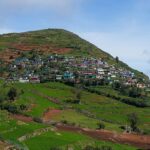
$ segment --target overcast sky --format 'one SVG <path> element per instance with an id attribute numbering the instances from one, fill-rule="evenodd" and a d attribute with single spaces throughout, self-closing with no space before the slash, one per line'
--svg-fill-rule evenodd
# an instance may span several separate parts
<path id="1" fill-rule="evenodd" d="M 50 28 L 63 28 L 74 32 L 78 34 L 82 37 L 93 43 L 102 49 L 108 52 L 114 56 L 119 56 L 121 60 L 125 61 L 127 63 L 131 66 L 141 71 L 142 71 L 150 76 L 150 22 L 150 0 L 0 0 L 0 33 L 19 32 L 31 30 Z"/>

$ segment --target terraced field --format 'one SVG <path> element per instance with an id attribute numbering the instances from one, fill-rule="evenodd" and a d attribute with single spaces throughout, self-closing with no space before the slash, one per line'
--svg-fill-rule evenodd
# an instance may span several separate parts
<path id="1" fill-rule="evenodd" d="M 66 149 L 70 147 L 78 150 L 83 149 L 88 145 L 92 145 L 101 147 L 104 146 L 108 146 L 115 150 L 135 150 L 134 146 L 131 146 L 113 143 L 105 141 L 98 140 L 83 134 L 76 132 L 67 131 L 59 130 L 54 125 L 57 123 L 64 123 L 68 125 L 82 128 L 86 128 L 96 130 L 99 122 L 105 124 L 105 129 L 107 130 L 114 131 L 120 133 L 125 132 L 120 127 L 120 126 L 128 124 L 127 118 L 127 114 L 133 112 L 137 113 L 140 119 L 139 127 L 146 132 L 149 133 L 149 129 L 150 117 L 149 118 L 150 110 L 147 108 L 139 108 L 122 103 L 110 98 L 90 93 L 86 91 L 82 90 L 81 95 L 81 99 L 79 104 L 68 103 L 68 100 L 76 98 L 76 89 L 72 87 L 65 85 L 62 83 L 50 82 L 52 83 L 35 84 L 31 84 L 11 83 L 4 85 L 4 82 L 0 81 L 0 87 L 2 92 L 7 92 L 10 87 L 15 87 L 19 93 L 14 102 L 10 102 L 14 105 L 18 106 L 22 104 L 27 106 L 26 110 L 22 111 L 22 114 L 13 115 L 4 110 L 0 110 L 0 138 L 14 145 L 19 148 L 27 148 L 33 150 L 39 150 L 43 149 L 46 150 L 53 149 L 57 146 L 62 149 Z M 31 117 L 31 120 L 27 120 L 27 118 Z"/>

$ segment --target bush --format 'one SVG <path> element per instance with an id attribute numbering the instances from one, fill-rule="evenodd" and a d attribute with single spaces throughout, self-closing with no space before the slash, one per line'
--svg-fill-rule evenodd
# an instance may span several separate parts
<path id="1" fill-rule="evenodd" d="M 15 88 L 11 88 L 8 92 L 8 94 L 7 94 L 10 100 L 14 100 L 17 95 L 17 90 Z"/>
<path id="2" fill-rule="evenodd" d="M 0 103 L 1 103 L 6 99 L 4 95 L 0 95 Z"/>
<path id="3" fill-rule="evenodd" d="M 42 119 L 37 117 L 34 117 L 33 120 L 34 121 L 38 123 L 43 123 Z"/>
<path id="4" fill-rule="evenodd" d="M 105 127 L 105 125 L 101 122 L 100 122 L 96 125 L 98 125 L 98 129 L 104 129 Z"/>
<path id="5" fill-rule="evenodd" d="M 27 109 L 27 106 L 23 104 L 20 105 L 20 110 L 22 110 L 22 111 Z"/>
<path id="6" fill-rule="evenodd" d="M 65 101 L 68 103 L 77 104 L 81 103 L 80 102 L 80 100 L 78 99 L 72 100 L 74 99 L 69 99 Z"/>
<path id="7" fill-rule="evenodd" d="M 128 119 L 130 126 L 131 127 L 133 131 L 138 131 L 138 127 L 137 127 L 139 120 L 137 114 L 133 113 L 132 113 L 128 115 Z"/>
<path id="8" fill-rule="evenodd" d="M 68 121 L 66 120 L 61 120 L 61 123 L 66 124 L 68 124 Z"/>
<path id="9" fill-rule="evenodd" d="M 7 110 L 7 111 L 12 113 L 15 114 L 19 113 L 19 111 L 17 107 L 18 106 L 11 105 L 7 105 L 3 106 L 2 110 L 3 109 Z"/>

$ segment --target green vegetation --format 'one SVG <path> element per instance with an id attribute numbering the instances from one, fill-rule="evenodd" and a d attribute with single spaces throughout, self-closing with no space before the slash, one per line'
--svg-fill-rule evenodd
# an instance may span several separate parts
<path id="1" fill-rule="evenodd" d="M 91 147 L 98 147 L 100 148 L 105 147 L 105 149 L 103 150 L 107 150 L 106 147 L 108 147 L 115 150 L 121 150 L 119 149 L 130 150 L 136 150 L 136 148 L 128 146 L 117 144 L 113 144 L 109 142 L 102 142 L 96 141 L 80 134 L 71 133 L 67 132 L 49 132 L 33 138 L 26 140 L 25 143 L 29 148 L 29 149 L 33 150 L 31 149 L 41 150 L 41 148 L 45 150 L 54 149 L 66 150 L 68 148 L 72 148 L 76 150 L 86 149 L 88 146 Z M 41 142 L 36 142 L 39 141 Z M 57 147 L 56 145 L 57 142 Z M 45 140 L 46 139 L 48 140 Z"/>
<path id="2" fill-rule="evenodd" d="M 82 90 L 80 94 L 80 103 L 68 103 L 68 100 L 73 100 L 77 98 L 77 91 L 72 87 L 65 85 L 62 83 L 54 82 L 49 83 L 37 84 L 26 84 L 16 83 L 12 85 L 7 84 L 6 88 L 3 88 L 4 91 L 9 91 L 8 89 L 13 86 L 18 91 L 22 91 L 17 97 L 15 101 L 10 103 L 10 104 L 18 107 L 20 113 L 34 117 L 38 117 L 41 118 L 45 112 L 49 109 L 57 109 L 62 111 L 60 115 L 52 116 L 52 119 L 57 122 L 65 120 L 69 123 L 74 124 L 78 126 L 93 128 L 98 128 L 98 124 L 100 120 L 104 124 L 106 129 L 115 130 L 121 132 L 120 126 L 128 124 L 128 114 L 136 113 L 140 121 L 139 126 L 141 130 L 146 133 L 150 133 L 148 123 L 150 121 L 148 115 L 150 113 L 149 108 L 140 108 L 123 103 L 116 100 L 110 97 L 107 97 L 103 95 L 98 95 L 95 93 L 90 93 L 86 91 Z M 110 93 L 117 94 L 117 92 L 112 90 L 111 92 L 109 88 L 104 91 Z M 26 107 L 23 111 L 19 108 Z"/>
<path id="3" fill-rule="evenodd" d="M 128 119 L 130 124 L 131 129 L 134 131 L 135 131 L 139 130 L 137 126 L 138 126 L 138 120 L 139 122 L 138 117 L 135 113 L 130 114 L 128 115 Z"/>
<path id="4" fill-rule="evenodd" d="M 86 90 L 90 92 L 95 93 L 99 95 L 101 95 L 117 100 L 127 104 L 139 107 L 149 107 L 150 105 L 150 101 L 148 96 L 142 96 L 145 95 L 144 91 L 141 90 L 137 88 L 132 88 L 134 87 L 129 88 L 121 86 L 120 87 L 120 83 L 116 83 L 118 84 L 115 84 L 111 86 L 95 86 L 85 87 Z"/>
<path id="5" fill-rule="evenodd" d="M 42 150 L 40 149 L 49 150 L 59 149 L 62 150 L 74 148 L 76 150 L 87 150 L 91 149 L 108 150 L 136 150 L 136 148 L 130 146 L 108 142 L 98 141 L 94 139 L 77 132 L 63 131 L 57 130 L 54 126 L 59 123 L 75 127 L 88 128 L 96 130 L 103 130 L 101 129 L 109 130 L 121 133 L 125 131 L 125 126 L 130 126 L 134 132 L 138 132 L 142 134 L 150 134 L 150 128 L 149 126 L 150 120 L 149 116 L 150 112 L 150 106 L 149 95 L 144 91 L 134 87 L 126 88 L 116 82 L 111 85 L 106 80 L 94 80 L 90 81 L 84 80 L 82 85 L 80 84 L 76 87 L 75 83 L 67 81 L 63 83 L 55 82 L 49 82 L 45 83 L 44 77 L 41 84 L 34 84 L 28 83 L 24 84 L 15 82 L 13 83 L 0 80 L 0 139 L 12 144 L 21 149 Z M 72 33 L 64 30 L 56 29 L 47 29 L 38 31 L 22 33 L 18 34 L 16 33 L 4 35 L 0 35 L 0 56 L 5 53 L 6 48 L 15 53 L 18 51 L 15 45 L 27 46 L 31 47 L 31 51 L 25 52 L 21 54 L 23 56 L 32 57 L 36 58 L 39 54 L 45 56 L 49 55 L 51 50 L 56 50 L 51 53 L 57 53 L 57 49 L 62 50 L 67 49 L 68 51 L 64 52 L 64 56 L 90 57 L 101 58 L 115 67 L 121 67 L 130 70 L 135 73 L 138 80 L 147 81 L 148 77 L 142 73 L 134 70 L 119 60 L 119 57 L 114 58 L 92 44 L 84 40 Z M 0 76 L 3 76 L 7 71 L 3 61 L 0 61 Z M 17 116 L 30 118 L 31 120 L 27 121 L 16 117 Z M 36 72 L 40 71 L 44 74 L 47 73 L 45 69 L 39 70 L 37 68 Z M 75 74 L 75 79 L 78 79 L 76 72 Z M 51 113 L 51 111 L 57 112 L 56 114 Z M 22 73 L 21 67 L 18 71 Z M 61 67 L 58 63 L 57 68 Z M 16 55 L 20 56 L 20 52 Z M 40 51 L 36 51 L 37 48 Z"/>
<path id="6" fill-rule="evenodd" d="M 88 137 L 78 133 L 66 132 L 58 131 L 53 128 L 42 124 L 32 123 L 27 123 L 13 119 L 12 119 L 6 111 L 1 111 L 0 109 L 0 139 L 9 141 L 7 142 L 14 145 L 18 148 L 23 149 L 24 149 L 28 147 L 30 150 L 40 150 L 42 149 L 47 150 L 57 148 L 64 150 L 69 147 L 71 148 L 75 148 L 75 150 L 80 150 L 87 146 L 87 142 L 89 146 L 94 146 L 104 147 L 102 146 L 108 147 L 112 147 L 112 149 L 117 150 L 123 149 L 128 150 L 136 150 L 136 148 L 130 146 L 118 144 L 114 144 L 110 142 L 102 142 L 94 140 Z M 24 136 L 27 138 L 23 138 L 23 141 L 19 141 L 19 138 L 23 137 Z M 45 128 L 50 128 L 50 130 L 49 131 L 43 130 Z M 44 132 L 39 132 L 42 131 Z"/>

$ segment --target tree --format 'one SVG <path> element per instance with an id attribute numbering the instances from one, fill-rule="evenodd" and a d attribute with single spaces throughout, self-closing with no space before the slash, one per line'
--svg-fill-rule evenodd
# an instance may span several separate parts
<path id="1" fill-rule="evenodd" d="M 118 64 L 119 62 L 119 57 L 117 55 L 115 59 Z"/>
<path id="2" fill-rule="evenodd" d="M 130 89 L 129 93 L 129 97 L 133 97 L 134 98 L 142 96 L 141 95 L 141 91 L 137 88 L 134 87 Z"/>
<path id="3" fill-rule="evenodd" d="M 7 94 L 10 100 L 14 100 L 17 95 L 17 90 L 16 89 L 12 87 L 8 92 L 8 94 Z"/>
<path id="4" fill-rule="evenodd" d="M 119 82 L 114 82 L 112 85 L 113 89 L 118 90 L 120 90 L 121 86 L 121 83 Z"/>
<path id="5" fill-rule="evenodd" d="M 131 127 L 133 131 L 137 131 L 138 127 L 137 127 L 139 120 L 137 114 L 133 113 L 132 113 L 128 115 L 128 119 L 130 126 Z"/>
<path id="6" fill-rule="evenodd" d="M 104 129 L 105 127 L 105 125 L 101 122 L 100 122 L 96 125 L 98 125 L 98 129 Z"/>

